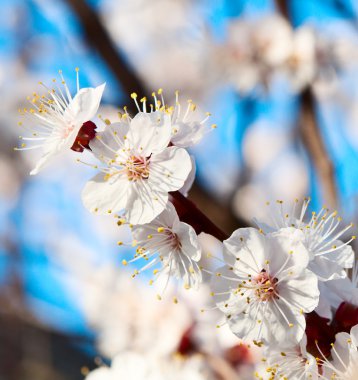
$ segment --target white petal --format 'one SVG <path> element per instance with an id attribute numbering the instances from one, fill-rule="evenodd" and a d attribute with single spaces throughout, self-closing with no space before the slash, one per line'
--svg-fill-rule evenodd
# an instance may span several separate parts
<path id="1" fill-rule="evenodd" d="M 344 369 L 343 362 L 346 367 L 348 365 L 350 358 L 350 347 L 348 343 L 348 342 L 351 338 L 351 336 L 347 333 L 343 332 L 336 334 L 336 340 L 334 345 L 334 349 L 331 350 L 331 352 L 334 364 L 337 369 L 342 370 Z"/>
<path id="2" fill-rule="evenodd" d="M 125 216 L 129 223 L 134 224 L 143 224 L 151 222 L 156 217 L 164 210 L 168 201 L 168 192 L 161 192 L 149 187 L 149 182 L 145 180 L 131 183 L 131 192 L 126 205 Z"/>
<path id="3" fill-rule="evenodd" d="M 199 261 L 201 257 L 201 247 L 199 243 L 198 238 L 193 227 L 185 223 L 181 222 L 177 229 L 173 230 L 179 238 L 182 246 L 181 250 L 186 256 L 195 261 Z"/>
<path id="4" fill-rule="evenodd" d="M 237 282 L 228 280 L 227 278 L 235 278 L 235 274 L 226 266 L 223 266 L 217 269 L 216 268 L 216 273 L 212 275 L 211 280 L 211 289 L 213 290 L 215 303 L 216 303 L 220 310 L 226 314 L 238 314 L 244 311 L 248 306 L 245 299 L 243 300 L 233 293 L 237 288 Z M 221 276 L 217 276 L 218 273 Z"/>
<path id="5" fill-rule="evenodd" d="M 82 126 L 83 123 L 93 118 L 95 115 L 99 107 L 103 92 L 105 87 L 105 82 L 103 84 L 95 88 L 83 88 L 78 92 L 70 103 L 66 110 L 64 115 L 66 119 L 73 120 L 76 125 Z"/>
<path id="6" fill-rule="evenodd" d="M 351 338 L 353 343 L 357 348 L 358 346 L 358 325 L 356 325 L 352 327 L 350 333 Z"/>
<path id="7" fill-rule="evenodd" d="M 257 319 L 251 318 L 253 316 L 242 313 L 236 315 L 228 320 L 229 326 L 233 333 L 241 339 L 248 340 L 258 340 L 258 338 L 265 343 L 269 341 L 271 337 L 270 330 L 270 325 L 268 319 L 264 318 L 261 312 L 258 312 Z M 257 320 L 261 320 L 262 322 L 258 324 Z M 256 310 L 255 313 L 256 316 Z"/>
<path id="8" fill-rule="evenodd" d="M 183 186 L 180 190 L 181 193 L 186 197 L 188 196 L 188 192 L 189 192 L 194 182 L 196 174 L 196 165 L 194 156 L 190 155 L 191 162 L 192 166 L 192 168 Z"/>
<path id="9" fill-rule="evenodd" d="M 141 152 L 143 156 L 149 156 L 153 153 L 158 153 L 167 147 L 170 141 L 171 132 L 170 121 L 170 115 L 163 115 L 159 112 L 147 113 L 140 112 L 131 120 L 130 129 L 128 133 L 128 140 L 131 145 L 137 148 L 138 152 Z"/>
<path id="10" fill-rule="evenodd" d="M 37 163 L 35 167 L 30 173 L 30 175 L 35 175 L 39 173 L 43 168 L 47 166 L 52 157 L 56 156 L 57 154 L 61 152 L 61 150 L 53 149 L 55 150 L 47 150 L 42 156 Z"/>
<path id="11" fill-rule="evenodd" d="M 325 281 L 334 280 L 346 277 L 346 273 L 341 266 L 336 263 L 329 260 L 324 256 L 315 257 L 315 259 L 310 262 L 308 267 L 311 271 L 317 275 L 320 281 Z"/>
<path id="12" fill-rule="evenodd" d="M 179 190 L 184 184 L 192 168 L 190 156 L 185 149 L 176 147 L 169 147 L 160 153 L 152 155 L 150 162 L 150 170 L 149 181 L 152 187 L 156 188 L 160 191 L 164 191 L 166 192 Z"/>
<path id="13" fill-rule="evenodd" d="M 131 185 L 125 176 L 117 176 L 109 180 L 104 180 L 105 174 L 103 173 L 99 173 L 86 184 L 82 192 L 82 200 L 85 207 L 92 212 L 97 212 L 100 214 L 108 213 L 108 211 L 115 212 L 120 212 L 126 207 L 127 201 L 131 191 L 130 186 Z"/>
<path id="14" fill-rule="evenodd" d="M 355 257 L 354 252 L 351 246 L 349 245 L 343 245 L 344 243 L 343 242 L 339 240 L 334 240 L 336 241 L 332 241 L 332 246 L 336 246 L 338 248 L 332 252 L 323 255 L 323 258 L 324 257 L 336 263 L 343 268 L 352 268 L 353 266 L 354 261 Z"/>
<path id="15" fill-rule="evenodd" d="M 163 226 L 167 226 L 171 228 L 178 223 L 180 223 L 176 210 L 174 206 L 171 202 L 168 202 L 164 211 L 159 215 L 158 220 Z"/>
<path id="16" fill-rule="evenodd" d="M 332 310 L 331 305 L 326 298 L 327 297 L 322 296 L 322 292 L 320 289 L 320 294 L 319 303 L 317 306 L 314 311 L 320 316 L 320 317 L 329 319 L 330 321 L 332 318 L 333 314 Z"/>
<path id="17" fill-rule="evenodd" d="M 270 303 L 270 307 L 272 316 L 275 316 L 270 318 L 269 329 L 271 335 L 269 339 L 268 343 L 277 341 L 276 342 L 281 345 L 298 344 L 302 340 L 304 332 L 305 332 L 306 324 L 305 316 L 302 314 L 296 314 L 294 310 L 286 304 L 286 303 L 279 299 L 276 304 Z M 281 309 L 282 313 L 286 316 L 287 321 L 283 316 L 279 310 L 278 307 Z M 287 320 L 290 322 L 292 327 L 288 326 Z"/>
<path id="18" fill-rule="evenodd" d="M 288 265 L 293 266 L 296 273 L 307 267 L 309 260 L 309 253 L 303 244 L 304 238 L 303 232 L 295 228 L 283 228 L 275 232 L 268 235 L 267 236 L 270 242 L 270 244 L 267 256 L 270 262 L 270 270 L 273 275 L 278 271 L 283 270 L 282 266 L 286 260 L 289 255 L 290 259 L 285 268 L 288 268 Z"/>
<path id="19" fill-rule="evenodd" d="M 266 243 L 265 238 L 257 229 L 251 228 L 242 228 L 235 231 L 224 243 L 224 250 L 223 255 L 226 263 L 241 269 L 252 275 L 258 273 L 263 269 L 263 265 L 266 259 L 265 252 Z M 241 260 L 236 260 L 238 258 Z"/>
<path id="20" fill-rule="evenodd" d="M 113 374 L 111 369 L 107 367 L 102 367 L 92 371 L 87 375 L 85 379 L 88 380 L 113 380 Z"/>
<path id="21" fill-rule="evenodd" d="M 198 122 L 178 122 L 172 126 L 172 130 L 173 129 L 178 131 L 172 135 L 171 140 L 172 144 L 179 147 L 186 148 L 194 145 L 201 141 L 205 134 L 205 125 L 201 124 Z"/>
<path id="22" fill-rule="evenodd" d="M 122 149 L 124 142 L 124 138 L 128 132 L 129 128 L 128 123 L 124 122 L 118 122 L 110 125 L 106 127 L 104 131 L 96 133 L 98 137 L 90 141 L 89 145 L 94 155 L 101 159 L 101 156 L 105 156 L 109 157 L 114 158 L 115 154 Z"/>
<path id="23" fill-rule="evenodd" d="M 319 298 L 320 293 L 318 287 L 318 279 L 312 272 L 308 270 L 304 270 L 299 276 L 294 276 L 291 280 L 290 277 L 287 281 L 283 280 L 282 285 L 280 283 L 278 286 L 278 290 L 279 294 L 287 300 L 290 304 L 294 306 L 292 309 L 295 313 L 300 313 L 301 309 L 306 313 L 313 311 L 318 304 Z"/>

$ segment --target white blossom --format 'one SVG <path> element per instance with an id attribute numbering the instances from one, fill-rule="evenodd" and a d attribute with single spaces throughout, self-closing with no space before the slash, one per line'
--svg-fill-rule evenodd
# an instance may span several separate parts
<path id="1" fill-rule="evenodd" d="M 317 68 L 316 59 L 316 40 L 314 30 L 307 26 L 304 26 L 294 31 L 292 45 L 292 49 L 288 57 L 284 63 L 278 70 L 282 70 L 290 84 L 293 92 L 300 92 L 313 81 L 316 75 Z"/>
<path id="2" fill-rule="evenodd" d="M 101 367 L 89 373 L 86 378 L 88 380 L 166 380 L 214 380 L 215 378 L 203 357 L 199 355 L 188 357 L 175 356 L 169 357 L 156 357 L 149 354 L 139 354 L 131 351 L 116 356 L 112 362 L 111 367 Z"/>
<path id="3" fill-rule="evenodd" d="M 274 378 L 280 379 L 278 378 L 293 380 L 318 380 L 318 368 L 316 358 L 307 352 L 306 348 L 307 342 L 307 338 L 305 334 L 299 345 L 287 348 L 286 349 L 284 344 L 283 346 L 271 347 L 265 350 L 266 351 L 265 362 L 266 366 L 265 370 Z"/>
<path id="4" fill-rule="evenodd" d="M 268 16 L 256 19 L 252 26 L 251 37 L 250 41 L 254 50 L 254 55 L 257 59 L 261 59 L 267 66 L 275 66 L 281 64 L 288 58 L 291 51 L 293 31 L 291 26 L 285 18 L 277 14 L 273 14 Z"/>
<path id="5" fill-rule="evenodd" d="M 228 82 L 232 83 L 237 90 L 244 93 L 249 91 L 259 83 L 260 79 L 260 71 L 258 65 L 253 63 L 251 57 L 251 44 L 248 42 L 251 30 L 250 23 L 246 20 L 241 18 L 229 24 L 227 40 L 224 46 L 218 48 L 214 57 L 217 66 L 222 67 L 224 73 L 227 77 Z"/>
<path id="6" fill-rule="evenodd" d="M 90 141 L 90 147 L 94 155 L 104 164 L 99 167 L 102 171 L 86 184 L 82 194 L 84 205 L 93 212 L 103 213 L 123 212 L 127 222 L 134 224 L 143 224 L 151 221 L 164 210 L 168 201 L 168 193 L 182 188 L 192 168 L 190 156 L 185 149 L 173 146 L 168 147 L 171 135 L 169 116 L 163 116 L 158 112 L 146 113 L 140 112 L 132 119 L 125 113 L 121 121 L 107 126 L 103 132 L 99 132 L 94 140 Z"/>
<path id="7" fill-rule="evenodd" d="M 262 343 L 271 345 L 286 342 L 298 343 L 302 338 L 306 324 L 304 314 L 312 311 L 318 305 L 319 293 L 317 283 L 317 277 L 307 269 L 309 254 L 302 243 L 303 235 L 301 231 L 288 228 L 266 235 L 253 228 L 244 228 L 235 231 L 229 239 L 224 242 L 224 257 L 225 265 L 217 270 L 217 274 L 212 276 L 212 285 L 217 306 L 223 311 L 233 332 L 241 339 L 250 339 L 260 345 Z"/>
<path id="8" fill-rule="evenodd" d="M 154 91 L 152 94 L 154 104 L 148 106 L 146 97 L 141 99 L 142 107 L 141 107 L 137 100 L 137 94 L 132 92 L 131 97 L 135 102 L 139 112 L 147 112 L 149 108 L 151 111 L 156 110 L 164 117 L 170 114 L 171 132 L 171 136 L 170 143 L 175 146 L 186 148 L 195 145 L 200 142 L 207 133 L 216 128 L 215 124 L 209 126 L 207 122 L 211 114 L 207 112 L 203 118 L 202 113 L 198 110 L 197 105 L 190 99 L 187 102 L 187 106 L 182 106 L 179 100 L 179 92 L 175 91 L 175 99 L 174 106 L 165 103 L 162 89 L 159 89 L 157 95 Z"/>
<path id="9" fill-rule="evenodd" d="M 270 214 L 271 219 L 268 225 L 255 219 L 256 224 L 266 232 L 274 231 L 284 227 L 291 227 L 302 231 L 304 235 L 304 244 L 308 251 L 310 256 L 310 261 L 308 267 L 311 271 L 317 275 L 320 281 L 326 281 L 341 278 L 345 278 L 347 274 L 344 268 L 352 268 L 354 260 L 354 253 L 349 243 L 356 238 L 354 236 L 344 244 L 340 239 L 353 225 L 351 224 L 340 230 L 341 219 L 336 211 L 330 213 L 328 209 L 322 208 L 318 214 L 313 211 L 310 220 L 305 220 L 306 213 L 310 200 L 304 200 L 301 210 L 297 210 L 298 199 L 295 201 L 290 212 L 285 209 L 282 201 L 277 201 L 277 207 L 272 207 Z"/>
<path id="10" fill-rule="evenodd" d="M 330 319 L 332 318 L 332 309 L 337 309 L 341 303 L 346 302 L 350 304 L 354 305 L 358 307 L 358 269 L 357 260 L 355 260 L 350 276 L 348 275 L 350 270 L 346 270 L 347 276 L 339 279 L 325 282 L 319 282 L 320 296 L 320 301 L 318 306 L 315 311 L 321 316 Z"/>
<path id="11" fill-rule="evenodd" d="M 319 377 L 324 380 L 354 380 L 357 378 L 358 370 L 358 352 L 357 348 L 358 344 L 358 325 L 351 328 L 350 334 L 342 332 L 336 335 L 336 342 L 332 346 L 331 352 L 332 360 L 330 361 L 326 359 L 320 364 L 322 364 L 323 374 Z"/>
<path id="12" fill-rule="evenodd" d="M 24 126 L 25 130 L 31 132 L 31 136 L 27 137 L 19 137 L 25 142 L 16 150 L 29 150 L 41 148 L 43 152 L 42 156 L 30 174 L 35 175 L 55 156 L 69 150 L 74 143 L 81 126 L 87 121 L 94 117 L 98 109 L 105 85 L 105 83 L 95 88 L 79 88 L 79 77 L 77 68 L 77 92 L 73 98 L 60 70 L 61 82 L 63 89 L 59 86 L 55 89 L 51 89 L 44 85 L 47 90 L 47 95 L 40 95 L 34 92 L 31 97 L 27 97 L 32 107 L 20 110 L 20 114 L 28 116 L 32 119 L 30 122 L 35 125 Z M 19 125 L 23 126 L 23 122 L 19 122 Z M 27 146 L 28 141 L 31 145 Z"/>
<path id="13" fill-rule="evenodd" d="M 195 230 L 189 225 L 180 221 L 175 209 L 173 205 L 169 202 L 163 212 L 151 222 L 147 224 L 133 226 L 132 231 L 135 244 L 137 245 L 136 256 L 131 262 L 143 259 L 147 262 L 143 268 L 135 273 L 137 273 L 160 264 L 161 268 L 153 271 L 156 278 L 162 273 L 167 274 L 168 278 L 174 277 L 184 282 L 184 286 L 197 288 L 202 280 L 201 270 L 198 263 L 201 257 L 201 248 Z"/>
<path id="14" fill-rule="evenodd" d="M 256 85 L 260 84 L 267 85 L 278 66 L 282 65 L 288 60 L 292 50 L 293 38 L 293 32 L 291 26 L 283 17 L 274 14 L 268 16 L 262 17 L 252 20 L 245 20 L 239 19 L 234 21 L 229 25 L 228 36 L 226 44 L 217 51 L 218 55 L 217 64 L 222 65 L 229 80 L 240 92 L 247 92 L 252 90 Z"/>
<path id="15" fill-rule="evenodd" d="M 173 303 L 173 297 L 165 297 L 160 303 L 156 299 L 156 289 L 151 287 L 141 281 L 133 281 L 127 271 L 119 270 L 110 265 L 98 267 L 93 266 L 83 279 L 83 293 L 81 297 L 81 305 L 88 323 L 96 333 L 96 344 L 99 352 L 109 358 L 113 358 L 117 354 L 130 350 L 143 354 L 151 347 L 151 354 L 158 356 L 169 355 L 176 352 L 184 333 L 193 325 L 193 318 L 185 302 Z"/>

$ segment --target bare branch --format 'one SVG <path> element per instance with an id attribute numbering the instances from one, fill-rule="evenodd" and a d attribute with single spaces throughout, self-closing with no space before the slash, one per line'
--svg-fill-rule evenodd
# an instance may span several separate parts
<path id="1" fill-rule="evenodd" d="M 77 15 L 82 26 L 87 40 L 99 53 L 107 64 L 115 76 L 118 82 L 124 89 L 126 93 L 137 92 L 143 96 L 145 95 L 145 89 L 142 82 L 126 63 L 117 50 L 111 38 L 99 19 L 95 11 L 87 4 L 85 0 L 67 0 L 69 4 Z"/>
<path id="2" fill-rule="evenodd" d="M 327 153 L 317 122 L 315 112 L 315 103 L 311 89 L 306 89 L 301 95 L 301 108 L 300 131 L 303 142 L 312 160 L 323 188 L 323 196 L 326 202 L 332 207 L 336 207 L 337 203 L 337 195 L 335 179 L 335 173 L 334 166 Z"/>
<path id="3" fill-rule="evenodd" d="M 290 19 L 289 14 L 288 6 L 287 1 L 289 0 L 276 0 L 276 6 L 278 10 L 281 14 L 282 15 L 288 20 Z"/>
<path id="4" fill-rule="evenodd" d="M 311 86 L 308 87 L 304 89 L 300 95 L 301 107 L 301 113 L 299 123 L 302 140 L 305 147 L 312 160 L 323 189 L 323 199 L 332 207 L 337 207 L 337 191 L 336 187 L 334 166 L 328 154 L 323 140 L 319 128 L 315 112 L 315 101 Z M 288 2 L 291 0 L 276 0 L 276 5 L 281 14 L 289 21 Z"/>

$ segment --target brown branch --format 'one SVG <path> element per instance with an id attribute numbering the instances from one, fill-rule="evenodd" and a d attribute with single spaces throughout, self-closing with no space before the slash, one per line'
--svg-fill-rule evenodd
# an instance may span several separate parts
<path id="1" fill-rule="evenodd" d="M 316 118 L 315 111 L 315 102 L 313 97 L 312 90 L 309 88 L 302 92 L 301 97 L 301 108 L 300 131 L 303 142 L 312 160 L 323 188 L 323 197 L 328 204 L 332 207 L 337 207 L 337 193 L 335 179 L 335 173 L 334 166 L 326 150 Z"/>
<path id="2" fill-rule="evenodd" d="M 126 63 L 123 58 L 118 52 L 106 29 L 104 28 L 95 11 L 87 4 L 85 0 L 67 0 L 69 5 L 70 5 L 76 14 L 81 24 L 87 40 L 99 53 L 112 71 L 118 82 L 124 89 L 126 93 L 138 92 L 140 94 L 144 96 L 145 94 L 145 88 L 142 83 L 142 82 Z"/>
<path id="3" fill-rule="evenodd" d="M 323 199 L 332 207 L 337 207 L 337 193 L 334 166 L 328 154 L 318 126 L 315 110 L 315 101 L 311 86 L 309 86 L 302 91 L 300 95 L 301 107 L 301 111 L 299 123 L 302 140 L 305 147 L 309 155 L 312 160 L 323 189 Z M 276 5 L 281 14 L 289 21 L 290 21 L 288 9 L 288 0 L 276 0 Z"/>
<path id="4" fill-rule="evenodd" d="M 288 21 L 290 19 L 289 15 L 288 4 L 287 5 L 288 0 L 276 0 L 276 6 L 281 15 L 285 17 Z"/>
<path id="5" fill-rule="evenodd" d="M 215 237 L 221 241 L 227 240 L 229 236 L 218 227 L 203 213 L 196 207 L 196 205 L 178 191 L 170 193 L 172 200 L 181 221 L 185 222 L 190 225 L 194 228 L 197 234 L 204 232 L 210 234 Z"/>

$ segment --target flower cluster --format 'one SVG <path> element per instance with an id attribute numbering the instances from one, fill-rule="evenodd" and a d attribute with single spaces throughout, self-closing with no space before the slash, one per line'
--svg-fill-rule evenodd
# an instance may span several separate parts
<path id="1" fill-rule="evenodd" d="M 118 241 L 119 245 L 131 246 L 135 251 L 133 259 L 121 261 L 126 265 L 144 261 L 144 265 L 136 267 L 132 278 L 151 268 L 155 277 L 148 282 L 153 283 L 164 276 L 165 290 L 169 279 L 174 278 L 187 289 L 202 287 L 209 273 L 211 298 L 233 334 L 261 349 L 263 358 L 255 373 L 257 378 L 316 379 L 352 379 L 357 369 L 357 334 L 354 326 L 358 324 L 357 268 L 351 243 L 356 237 L 345 238 L 352 225 L 341 228 L 341 219 L 336 212 L 325 208 L 307 218 L 309 199 L 304 200 L 301 207 L 297 199 L 288 211 L 281 200 L 272 205 L 267 203 L 270 221 L 254 220 L 257 227 L 239 228 L 229 238 L 186 198 L 195 174 L 195 162 L 186 149 L 200 141 L 216 125 L 208 126 L 209 113 L 201 116 L 192 100 L 183 110 L 177 92 L 172 106 L 165 102 L 162 90 L 152 94 L 153 99 L 151 103 L 144 97 L 138 101 L 137 93 L 132 95 L 137 112 L 132 116 L 125 107 L 116 123 L 104 118 L 103 128 L 99 130 L 91 119 L 97 111 L 104 87 L 78 89 L 73 99 L 61 74 L 63 88 L 47 89 L 47 95 L 30 97 L 33 108 L 20 112 L 38 119 L 38 124 L 30 128 L 33 135 L 22 139 L 43 141 L 32 148 L 43 147 L 43 155 L 31 174 L 36 174 L 52 157 L 71 149 L 76 152 L 86 151 L 98 162 L 93 166 L 98 172 L 85 186 L 82 193 L 83 204 L 91 213 L 115 216 L 118 226 L 128 226 L 132 237 L 130 242 Z M 190 357 L 178 361 L 158 363 L 154 361 L 145 362 L 134 353 L 116 357 L 111 368 L 101 368 L 89 375 L 89 379 L 96 378 L 130 377 L 140 379 L 167 378 L 174 367 L 178 378 L 212 378 L 205 371 L 200 358 Z M 257 29 L 253 45 L 264 50 L 256 56 L 266 60 L 265 66 L 273 65 L 287 58 L 280 48 L 275 49 L 264 39 L 275 35 Z M 198 236 L 202 232 L 210 234 L 223 242 L 222 257 L 207 256 L 220 262 L 222 266 L 213 269 L 204 259 L 203 248 Z M 337 343 L 331 348 L 331 343 L 337 333 Z M 353 267 L 353 276 L 347 275 Z M 186 366 L 193 361 L 197 361 L 195 365 Z M 189 372 L 195 367 L 195 375 Z"/>
<path id="2" fill-rule="evenodd" d="M 246 93 L 259 85 L 266 87 L 274 80 L 280 76 L 285 78 L 289 83 L 292 91 L 296 93 L 301 91 L 310 84 L 319 84 L 323 81 L 330 81 L 337 71 L 348 66 L 358 58 L 354 56 L 354 42 L 345 42 L 346 47 L 339 38 L 333 39 L 323 33 L 319 33 L 313 26 L 305 25 L 294 30 L 288 21 L 283 17 L 277 14 L 273 14 L 254 19 L 241 19 L 233 20 L 229 26 L 227 40 L 223 45 L 218 47 L 217 55 L 221 57 L 217 65 L 218 67 L 239 92 Z"/>
<path id="3" fill-rule="evenodd" d="M 132 117 L 125 106 L 123 112 L 118 113 L 119 121 L 113 123 L 105 118 L 103 130 L 97 130 L 97 126 L 91 121 L 98 109 L 105 84 L 94 89 L 90 88 L 79 89 L 79 77 L 77 68 L 77 92 L 73 99 L 60 70 L 62 87 L 52 88 L 45 87 L 48 93 L 42 96 L 35 94 L 28 99 L 34 108 L 21 110 L 21 114 L 32 117 L 38 122 L 33 126 L 29 127 L 20 122 L 20 126 L 32 131 L 32 136 L 22 137 L 22 140 L 38 140 L 42 142 L 27 148 L 23 142 L 18 150 L 42 148 L 43 154 L 31 174 L 37 174 L 53 157 L 71 149 L 77 152 L 89 151 L 99 163 L 92 166 L 99 171 L 85 186 L 82 193 L 83 204 L 91 213 L 104 214 L 112 214 L 118 218 L 118 225 L 129 225 L 133 234 L 133 244 L 136 248 L 136 254 L 131 262 L 141 259 L 147 263 L 140 269 L 135 271 L 135 275 L 152 266 L 156 281 L 162 273 L 182 280 L 186 288 L 197 287 L 202 278 L 198 262 L 202 256 L 195 229 L 190 225 L 181 221 L 172 202 L 177 191 L 186 195 L 192 184 L 195 176 L 195 162 L 186 149 L 198 143 L 207 132 L 217 127 L 207 123 L 210 114 L 201 115 L 192 100 L 188 100 L 187 106 L 182 108 L 177 91 L 173 106 L 165 103 L 162 90 L 152 93 L 153 100 L 150 104 L 144 96 L 139 102 L 135 93 L 131 95 L 138 112 Z M 123 260 L 124 266 L 128 262 Z"/>
<path id="4" fill-rule="evenodd" d="M 204 358 L 199 356 L 187 358 L 179 356 L 174 357 L 169 360 L 160 360 L 157 358 L 153 359 L 150 355 L 146 354 L 144 356 L 134 352 L 127 352 L 127 353 L 116 356 L 112 363 L 111 367 L 104 366 L 93 371 L 85 378 L 88 380 L 134 379 L 157 380 L 165 380 L 169 379 L 178 380 L 186 379 L 199 380 L 215 380 L 214 376 L 207 367 Z"/>

